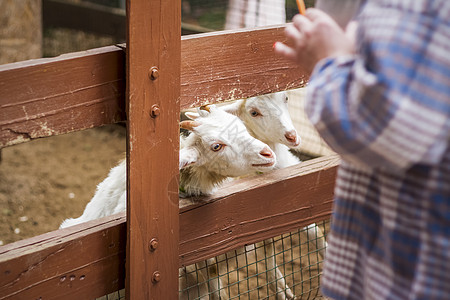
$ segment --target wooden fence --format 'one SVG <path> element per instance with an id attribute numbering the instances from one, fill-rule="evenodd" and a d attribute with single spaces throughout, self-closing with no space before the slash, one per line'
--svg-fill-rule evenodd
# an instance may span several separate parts
<path id="1" fill-rule="evenodd" d="M 127 46 L 111 46 L 53 58 L 32 60 L 0 66 L 0 147 L 10 146 L 31 140 L 99 126 L 128 119 L 128 187 L 127 212 L 39 236 L 0 247 L 0 299 L 92 299 L 126 287 L 126 299 L 178 299 L 178 268 L 247 244 L 269 238 L 330 217 L 335 176 L 339 158 L 335 156 L 322 157 L 254 178 L 240 181 L 199 202 L 178 209 L 178 125 L 180 109 L 279 91 L 304 86 L 308 78 L 302 68 L 273 55 L 272 46 L 275 41 L 284 40 L 283 26 L 185 36 L 180 39 L 180 0 L 128 0 L 127 5 Z"/>

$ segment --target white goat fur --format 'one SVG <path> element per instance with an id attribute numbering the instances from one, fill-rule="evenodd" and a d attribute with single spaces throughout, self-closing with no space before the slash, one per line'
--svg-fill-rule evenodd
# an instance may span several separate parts
<path id="1" fill-rule="evenodd" d="M 221 109 L 238 116 L 244 123 L 247 129 L 252 136 L 264 142 L 274 151 L 277 156 L 277 169 L 287 167 L 297 164 L 301 161 L 289 151 L 289 148 L 297 148 L 300 144 L 301 140 L 294 126 L 288 110 L 288 95 L 284 92 L 269 94 L 236 101 L 230 105 L 222 106 Z"/>
<path id="2" fill-rule="evenodd" d="M 187 138 L 180 137 L 181 142 L 180 157 L 180 184 L 183 188 L 185 196 L 197 196 L 201 194 L 211 194 L 217 186 L 229 177 L 234 177 L 246 175 L 250 172 L 262 172 L 272 169 L 276 160 L 275 154 L 262 142 L 250 136 L 246 130 L 244 124 L 235 116 L 218 109 L 214 106 L 210 106 L 208 111 L 200 110 L 196 113 L 190 113 L 189 116 L 196 121 L 183 121 L 180 125 L 191 132 Z M 63 228 L 110 215 L 126 210 L 126 161 L 124 160 L 111 170 L 106 179 L 98 185 L 95 195 L 87 205 L 82 215 L 75 219 L 66 219 L 59 228 Z M 212 147 L 219 145 L 220 151 L 213 151 Z"/>
<path id="3" fill-rule="evenodd" d="M 288 110 L 288 95 L 284 92 L 270 94 L 238 100 L 231 104 L 221 107 L 221 109 L 238 116 L 244 123 L 252 136 L 268 144 L 275 153 L 277 158 L 276 168 L 280 169 L 300 163 L 300 159 L 291 153 L 288 149 L 299 147 L 301 140 L 294 126 Z M 283 290 L 285 286 L 286 296 L 289 300 L 294 297 L 292 292 L 286 284 L 283 276 L 276 264 L 274 257 L 273 241 L 269 238 L 264 244 L 265 252 L 273 259 L 268 259 L 268 269 L 275 269 L 275 274 L 269 272 L 270 281 L 275 284 L 277 280 L 279 283 L 276 287 L 280 299 L 286 299 Z M 325 254 L 326 243 L 323 238 L 323 234 L 320 229 L 316 224 L 312 224 L 307 227 L 308 240 L 317 242 L 317 247 L 323 258 Z M 247 247 L 247 251 L 251 250 L 251 245 Z M 261 248 L 260 242 L 256 248 Z"/>
<path id="4" fill-rule="evenodd" d="M 89 203 L 87 204 L 83 213 L 79 218 L 71 218 L 64 220 L 60 226 L 60 228 L 64 228 L 78 224 L 124 211 L 126 208 L 126 161 L 122 160 L 119 164 L 111 169 L 106 179 L 100 183 L 97 187 L 96 193 Z"/>
<path id="5" fill-rule="evenodd" d="M 188 117 L 192 119 L 191 124 L 201 123 L 193 128 L 185 127 L 193 132 L 182 143 L 183 147 L 180 151 L 180 185 L 187 195 L 199 195 L 213 192 L 217 185 L 229 177 L 238 177 L 254 172 L 263 172 L 272 169 L 276 161 L 276 156 L 267 145 L 251 136 L 246 129 L 245 125 L 236 117 L 210 105 L 211 113 L 204 110 L 198 110 L 199 113 L 185 113 Z M 220 147 L 221 151 L 212 151 L 212 147 Z M 191 162 L 195 158 L 195 165 Z"/>

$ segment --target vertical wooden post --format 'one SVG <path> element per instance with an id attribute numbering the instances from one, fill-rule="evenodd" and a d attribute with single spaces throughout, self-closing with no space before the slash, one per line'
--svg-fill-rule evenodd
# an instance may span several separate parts
<path id="1" fill-rule="evenodd" d="M 181 0 L 127 0 L 127 71 L 128 123 L 128 161 L 127 165 L 128 179 L 127 224 L 126 299 L 178 299 L 178 254 L 179 232 L 178 180 L 179 114 L 181 45 Z"/>

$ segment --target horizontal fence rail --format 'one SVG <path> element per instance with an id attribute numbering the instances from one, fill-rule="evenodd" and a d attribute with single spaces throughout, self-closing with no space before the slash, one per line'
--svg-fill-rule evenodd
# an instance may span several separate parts
<path id="1" fill-rule="evenodd" d="M 67 54 L 54 58 L 39 59 L 0 66 L 0 148 L 39 138 L 81 130 L 125 120 L 125 55 L 124 46 L 110 46 L 82 52 Z M 217 102 L 242 98 L 305 86 L 308 78 L 302 69 L 275 55 L 272 50 L 273 42 L 285 39 L 282 26 L 253 30 L 242 30 L 203 34 L 182 37 L 181 52 L 181 94 L 180 103 L 181 109 Z"/>
<path id="2" fill-rule="evenodd" d="M 307 161 L 301 164 L 245 180 L 239 180 L 219 190 L 214 197 L 198 199 L 180 199 L 180 266 L 198 262 L 232 249 L 278 235 L 329 218 L 331 214 L 332 200 L 336 170 L 339 163 L 339 157 L 334 155 Z M 41 297 L 45 299 L 82 299 L 98 297 L 124 288 L 126 236 L 126 215 L 123 213 L 78 225 L 0 247 L 0 299 L 33 299 Z"/>
<path id="3" fill-rule="evenodd" d="M 104 218 L 100 222 L 94 221 L 84 225 L 51 232 L 28 239 L 0 247 L 0 299 L 92 299 L 124 287 L 125 273 L 126 229 L 125 215 Z"/>
<path id="4" fill-rule="evenodd" d="M 63 55 L 50 59 L 39 59 L 0 66 L 0 147 L 16 144 L 38 138 L 61 134 L 117 122 L 125 119 L 125 54 L 122 49 L 112 46 L 82 52 Z"/>
<path id="5" fill-rule="evenodd" d="M 181 109 L 185 108 L 223 101 L 243 98 L 306 86 L 308 75 L 301 68 L 276 55 L 273 50 L 274 41 L 285 41 L 284 26 L 249 30 L 228 31 L 186 36 L 182 38 L 181 95 Z"/>

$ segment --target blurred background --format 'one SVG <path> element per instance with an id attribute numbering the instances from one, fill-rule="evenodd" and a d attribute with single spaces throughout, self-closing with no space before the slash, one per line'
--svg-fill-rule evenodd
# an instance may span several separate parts
<path id="1" fill-rule="evenodd" d="M 0 0 L 0 64 L 13 62 L 42 57 L 51 57 L 70 52 L 80 51 L 103 46 L 125 43 L 126 21 L 125 4 L 127 0 Z M 298 12 L 295 0 L 182 0 L 182 35 L 229 29 L 270 25 L 288 22 Z M 313 6 L 315 0 L 305 1 L 307 7 Z"/>

